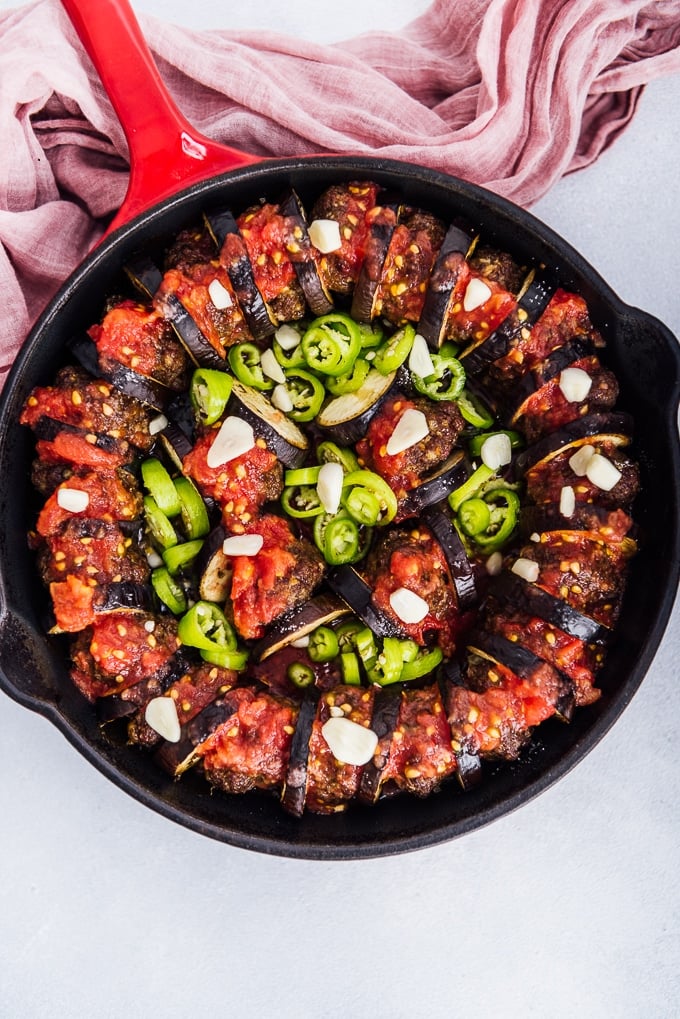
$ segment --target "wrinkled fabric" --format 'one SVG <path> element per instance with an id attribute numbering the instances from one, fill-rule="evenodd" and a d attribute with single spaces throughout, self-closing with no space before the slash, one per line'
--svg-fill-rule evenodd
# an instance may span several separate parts
<path id="1" fill-rule="evenodd" d="M 413 162 L 481 184 L 525 207 L 540 199 L 563 174 L 592 164 L 630 122 L 643 86 L 654 77 L 680 71 L 680 0 L 471 0 L 435 0 L 429 9 L 398 33 L 369 33 L 333 45 L 320 45 L 267 31 L 196 32 L 141 15 L 139 20 L 166 84 L 189 121 L 207 136 L 258 156 L 291 156 L 313 152 L 358 153 Z M 0 15 L 0 277 L 6 324 L 0 336 L 0 380 L 38 313 L 95 242 L 124 198 L 128 176 L 128 149 L 124 132 L 58 0 L 42 0 Z"/>

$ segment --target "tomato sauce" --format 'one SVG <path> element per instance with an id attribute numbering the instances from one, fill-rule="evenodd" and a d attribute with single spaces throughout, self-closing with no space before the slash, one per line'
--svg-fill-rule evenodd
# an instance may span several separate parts
<path id="1" fill-rule="evenodd" d="M 264 789 L 275 788 L 284 782 L 298 710 L 293 704 L 276 698 L 265 692 L 257 693 L 247 688 L 239 688 L 227 694 L 234 704 L 234 714 L 197 749 L 209 778 L 213 783 L 230 792 L 244 792 L 252 788 Z"/>
<path id="2" fill-rule="evenodd" d="M 307 765 L 307 805 L 317 813 L 330 813 L 342 810 L 357 793 L 363 768 L 337 760 L 330 749 L 322 733 L 323 724 L 331 717 L 331 710 L 341 710 L 344 717 L 362 726 L 370 727 L 375 694 L 374 690 L 363 687 L 339 686 L 322 696 L 309 740 L 309 751 Z"/>
<path id="3" fill-rule="evenodd" d="M 255 282 L 264 300 L 273 301 L 297 279 L 296 273 L 288 251 L 288 245 L 295 240 L 291 237 L 289 223 L 278 211 L 278 206 L 266 204 L 254 209 L 248 210 L 238 218 L 237 222 L 252 264 Z"/>
<path id="4" fill-rule="evenodd" d="M 150 309 L 131 300 L 124 300 L 106 314 L 101 323 L 93 326 L 88 330 L 88 334 L 96 345 L 100 355 L 108 356 L 142 375 L 153 376 L 162 362 L 163 345 L 174 341 L 170 325 L 156 310 Z"/>
<path id="5" fill-rule="evenodd" d="M 118 473 L 92 472 L 84 475 L 74 476 L 60 485 L 46 501 L 37 520 L 36 531 L 44 537 L 54 534 L 62 524 L 74 517 L 71 512 L 60 507 L 58 501 L 58 492 L 64 489 L 82 491 L 88 495 L 88 504 L 85 510 L 76 515 L 80 518 L 98 519 L 107 522 L 132 520 L 142 515 L 142 497 L 138 490 L 134 488 L 130 474 L 130 482 L 126 485 Z"/>
<path id="6" fill-rule="evenodd" d="M 290 586 L 295 584 L 295 572 L 298 565 L 298 556 L 292 551 L 296 541 L 287 522 L 281 518 L 270 515 L 261 518 L 248 529 L 264 538 L 262 549 L 254 556 L 235 556 L 232 561 L 233 575 L 230 595 L 233 609 L 234 623 L 242 637 L 255 639 L 264 635 L 266 625 L 291 606 Z"/>
<path id="7" fill-rule="evenodd" d="M 451 747 L 451 732 L 438 688 L 435 684 L 425 689 L 405 689 L 402 693 L 401 705 L 397 725 L 393 734 L 387 763 L 383 773 L 383 782 L 393 780 L 398 787 L 419 795 L 428 795 L 449 775 L 455 771 L 456 763 Z"/>
<path id="8" fill-rule="evenodd" d="M 192 450 L 183 461 L 183 471 L 195 480 L 204 496 L 215 499 L 221 505 L 223 522 L 228 529 L 236 533 L 243 533 L 245 527 L 259 512 L 264 503 L 278 496 L 282 490 L 282 473 L 278 459 L 267 447 L 263 439 L 258 439 L 251 449 L 237 458 L 215 468 L 208 466 L 207 457 L 218 430 L 211 429 L 198 438 Z"/>
<path id="9" fill-rule="evenodd" d="M 461 272 L 455 287 L 446 326 L 446 337 L 458 341 L 472 341 L 480 343 L 493 333 L 504 320 L 516 307 L 517 302 L 514 297 L 497 282 L 468 267 L 468 272 Z M 490 296 L 479 306 L 468 311 L 464 306 L 465 291 L 472 280 L 478 280 L 491 290 Z"/>
<path id="10" fill-rule="evenodd" d="M 215 261 L 185 267 L 183 271 L 176 269 L 167 270 L 154 300 L 157 306 L 162 307 L 163 298 L 169 294 L 175 295 L 195 321 L 204 337 L 222 357 L 226 357 L 226 348 L 238 342 L 252 339 L 233 289 L 227 270 Z M 220 285 L 220 294 L 224 291 L 222 303 L 229 302 L 225 308 L 217 308 L 211 299 L 209 287 L 216 280 Z"/>

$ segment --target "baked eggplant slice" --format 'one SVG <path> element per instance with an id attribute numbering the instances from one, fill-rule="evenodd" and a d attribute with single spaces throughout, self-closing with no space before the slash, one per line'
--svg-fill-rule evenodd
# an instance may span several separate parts
<path id="1" fill-rule="evenodd" d="M 344 565 L 330 569 L 326 578 L 328 584 L 331 588 L 364 623 L 378 636 L 384 637 L 393 636 L 404 636 L 397 626 L 376 609 L 372 603 L 372 589 L 352 566 Z"/>
<path id="2" fill-rule="evenodd" d="M 290 221 L 290 237 L 286 243 L 286 248 L 310 310 L 314 316 L 320 316 L 332 311 L 334 304 L 331 295 L 320 274 L 313 246 L 308 233 L 307 220 L 302 202 L 293 188 L 280 203 L 280 213 Z"/>
<path id="3" fill-rule="evenodd" d="M 403 205 L 400 199 L 392 199 L 379 194 L 379 203 L 368 213 L 369 233 L 366 241 L 363 261 L 354 291 L 351 308 L 351 317 L 360 322 L 370 322 L 375 316 L 375 306 L 380 286 L 385 261 L 391 240 L 398 222 Z"/>
<path id="4" fill-rule="evenodd" d="M 456 225 L 451 225 L 447 231 L 434 264 L 418 326 L 418 331 L 426 340 L 430 348 L 436 352 L 440 349 L 446 337 L 446 327 L 457 283 L 465 266 L 465 260 L 473 242 L 472 235 Z"/>
<path id="5" fill-rule="evenodd" d="M 507 353 L 513 340 L 523 328 L 529 328 L 536 322 L 547 306 L 556 288 L 556 284 L 549 275 L 541 270 L 531 271 L 519 295 L 516 307 L 492 334 L 479 342 L 471 345 L 459 354 L 468 378 L 482 373 L 495 361 Z"/>
<path id="6" fill-rule="evenodd" d="M 317 712 L 317 700 L 311 696 L 306 696 L 301 704 L 290 749 L 290 754 L 281 796 L 281 804 L 288 813 L 296 817 L 301 817 L 305 808 L 307 796 L 309 746 L 313 726 Z"/>
<path id="7" fill-rule="evenodd" d="M 69 344 L 70 350 L 81 365 L 95 378 L 106 378 L 114 387 L 128 396 L 132 397 L 151 409 L 162 412 L 172 400 L 176 394 L 167 387 L 153 379 L 142 375 L 121 364 L 111 364 L 105 367 L 101 365 L 96 345 L 88 338 L 83 336 L 75 339 Z"/>
<path id="8" fill-rule="evenodd" d="M 308 452 L 309 444 L 305 435 L 294 422 L 274 406 L 265 395 L 234 379 L 231 393 L 227 406 L 228 411 L 241 417 L 252 426 L 256 434 L 265 440 L 269 449 L 274 453 L 285 467 L 291 468 L 299 467 L 304 461 Z"/>
<path id="9" fill-rule="evenodd" d="M 193 318 L 175 294 L 167 293 L 158 297 L 156 302 L 159 310 L 171 323 L 179 339 L 192 362 L 196 365 L 210 368 L 225 369 L 225 359 L 205 337 Z"/>
<path id="10" fill-rule="evenodd" d="M 349 614 L 349 608 L 341 598 L 321 593 L 296 609 L 279 618 L 270 629 L 266 637 L 257 643 L 254 649 L 254 657 L 261 662 L 277 652 L 282 648 L 305 637 L 319 626 L 329 624 Z"/>
<path id="11" fill-rule="evenodd" d="M 205 216 L 206 223 L 220 251 L 220 261 L 226 269 L 249 330 L 256 341 L 264 340 L 276 330 L 278 322 L 264 300 L 256 284 L 252 265 L 245 244 L 240 234 L 236 220 L 228 209 Z"/>
<path id="12" fill-rule="evenodd" d="M 423 518 L 439 543 L 445 556 L 456 592 L 459 607 L 462 612 L 474 609 L 479 604 L 479 592 L 474 569 L 459 535 L 453 524 L 446 504 L 428 506 L 423 513 Z"/>

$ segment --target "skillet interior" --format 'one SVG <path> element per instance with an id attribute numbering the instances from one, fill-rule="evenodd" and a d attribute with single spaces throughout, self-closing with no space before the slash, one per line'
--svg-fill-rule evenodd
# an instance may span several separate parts
<path id="1" fill-rule="evenodd" d="M 571 247 L 527 213 L 482 189 L 409 164 L 352 158 L 312 158 L 269 162 L 227 174 L 196 186 L 142 216 L 107 239 L 62 288 L 25 342 L 1 397 L 0 412 L 0 685 L 16 700 L 50 718 L 85 757 L 123 789 L 160 813 L 201 833 L 244 848 L 293 857 L 335 859 L 370 857 L 417 849 L 462 835 L 521 805 L 560 777 L 592 748 L 628 704 L 650 664 L 668 620 L 679 579 L 678 529 L 680 470 L 676 419 L 680 380 L 680 357 L 674 336 L 655 318 L 621 303 L 598 275 Z M 68 680 L 65 645 L 43 634 L 47 601 L 26 543 L 27 524 L 35 515 L 29 475 L 34 440 L 17 422 L 21 407 L 32 386 L 48 383 L 65 358 L 65 342 L 97 318 L 104 295 L 114 289 L 124 263 L 138 249 L 153 250 L 212 206 L 226 205 L 238 212 L 260 197 L 274 198 L 292 183 L 305 201 L 336 181 L 364 176 L 401 189 L 406 199 L 450 220 L 459 215 L 482 231 L 485 238 L 527 262 L 541 262 L 556 270 L 562 285 L 579 291 L 587 300 L 593 321 L 607 339 L 606 363 L 616 372 L 621 388 L 620 407 L 636 416 L 635 451 L 641 466 L 641 493 L 635 508 L 643 548 L 633 564 L 616 638 L 599 679 L 604 696 L 593 706 L 577 711 L 571 724 L 544 722 L 520 762 L 485 767 L 485 779 L 477 790 L 462 794 L 455 782 L 427 800 L 398 797 L 372 808 L 356 808 L 338 816 L 290 818 L 269 797 L 212 795 L 206 782 L 190 774 L 173 783 L 146 754 L 111 741 L 100 731 L 93 711 Z"/>

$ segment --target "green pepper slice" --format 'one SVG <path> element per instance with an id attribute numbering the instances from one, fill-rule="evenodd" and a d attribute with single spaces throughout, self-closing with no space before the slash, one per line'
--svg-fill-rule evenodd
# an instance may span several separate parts
<path id="1" fill-rule="evenodd" d="M 458 511 L 458 521 L 463 532 L 470 537 L 474 538 L 487 530 L 491 522 L 491 512 L 487 503 L 480 497 L 473 497 L 463 502 Z"/>
<path id="2" fill-rule="evenodd" d="M 144 497 L 143 502 L 146 526 L 154 543 L 161 549 L 167 549 L 177 544 L 178 538 L 174 528 L 167 516 L 161 511 L 153 497 L 149 495 Z"/>
<path id="3" fill-rule="evenodd" d="M 347 651 L 340 654 L 340 661 L 343 683 L 347 685 L 361 686 L 361 675 L 360 671 L 359 660 L 355 652 L 351 651 Z"/>
<path id="4" fill-rule="evenodd" d="M 371 323 L 358 323 L 361 336 L 361 343 L 362 349 L 372 349 L 378 347 L 382 343 L 384 335 L 384 331 L 378 322 L 374 321 Z"/>
<path id="5" fill-rule="evenodd" d="M 338 639 L 333 629 L 326 626 L 318 626 L 311 634 L 307 651 L 312 661 L 321 663 L 330 661 L 338 655 L 339 651 Z"/>
<path id="6" fill-rule="evenodd" d="M 367 670 L 367 675 L 370 682 L 382 686 L 389 685 L 400 680 L 403 668 L 401 642 L 398 638 L 384 637 L 382 648 L 373 666 Z"/>
<path id="7" fill-rule="evenodd" d="M 492 426 L 494 422 L 494 417 L 490 410 L 486 407 L 477 396 L 464 387 L 456 402 L 464 420 L 476 428 L 488 428 Z"/>
<path id="8" fill-rule="evenodd" d="M 389 375 L 403 364 L 409 356 L 416 334 L 415 329 L 412 325 L 407 324 L 395 332 L 377 351 L 372 363 L 373 367 L 382 375 Z"/>
<path id="9" fill-rule="evenodd" d="M 448 501 L 452 510 L 456 513 L 464 501 L 476 494 L 481 487 L 494 476 L 494 471 L 484 464 L 481 464 L 467 479 L 464 483 L 456 488 L 448 497 Z"/>
<path id="10" fill-rule="evenodd" d="M 485 493 L 482 498 L 489 509 L 490 516 L 489 523 L 485 529 L 473 536 L 473 541 L 487 552 L 492 552 L 502 547 L 512 535 L 517 525 L 520 506 L 520 500 L 518 495 L 514 490 L 503 487 L 497 487 Z M 463 510 L 464 503 L 459 513 Z"/>
<path id="11" fill-rule="evenodd" d="M 378 523 L 381 513 L 381 505 L 377 496 L 366 487 L 354 487 L 348 494 L 344 502 L 344 506 L 352 517 L 359 523 L 369 526 L 374 526 Z"/>
<path id="12" fill-rule="evenodd" d="M 284 488 L 281 498 L 281 503 L 284 510 L 289 516 L 300 519 L 316 517 L 325 512 L 319 497 L 317 489 L 314 485 L 297 485 Z"/>
<path id="13" fill-rule="evenodd" d="M 210 653 L 225 650 L 234 652 L 238 650 L 236 636 L 233 628 L 218 605 L 207 601 L 198 601 L 181 618 L 178 623 L 178 635 L 182 643 Z"/>
<path id="14" fill-rule="evenodd" d="M 233 382 L 232 377 L 225 372 L 213 369 L 199 368 L 193 373 L 190 390 L 190 401 L 202 425 L 208 426 L 216 422 L 222 417 L 231 393 Z"/>
<path id="15" fill-rule="evenodd" d="M 314 684 L 315 677 L 314 670 L 306 663 L 298 661 L 292 663 L 287 667 L 286 674 L 289 681 L 297 688 L 302 689 Z"/>
<path id="16" fill-rule="evenodd" d="M 204 543 L 202 539 L 197 540 L 193 540 L 167 548 L 162 553 L 162 557 L 165 564 L 171 575 L 175 575 L 192 563 L 200 551 Z"/>
<path id="17" fill-rule="evenodd" d="M 378 526 L 383 526 L 391 522 L 396 515 L 398 506 L 396 494 L 382 477 L 374 472 L 364 469 L 351 472 L 345 476 L 342 500 L 342 504 L 351 512 L 347 506 L 351 493 L 356 489 L 367 492 L 376 499 L 379 505 L 380 515 L 374 523 Z M 358 499 L 356 495 L 354 502 Z"/>
<path id="18" fill-rule="evenodd" d="M 186 536 L 190 539 L 196 539 L 201 538 L 208 534 L 210 529 L 210 523 L 207 509 L 204 501 L 197 488 L 188 477 L 179 477 L 173 482 L 179 499 L 181 518 Z"/>
<path id="19" fill-rule="evenodd" d="M 219 647 L 212 650 L 202 649 L 199 650 L 200 657 L 208 663 L 238 672 L 244 669 L 247 664 L 249 655 L 247 650 L 242 649 L 232 650 L 225 648 Z"/>
<path id="20" fill-rule="evenodd" d="M 401 681 L 406 682 L 425 676 L 432 672 L 441 662 L 443 658 L 443 654 L 440 648 L 436 647 L 429 650 L 420 650 L 414 659 L 403 664 L 401 675 Z"/>
<path id="21" fill-rule="evenodd" d="M 430 355 L 435 369 L 434 373 L 424 378 L 412 373 L 413 385 L 417 391 L 435 401 L 454 401 L 459 398 L 463 390 L 465 382 L 465 369 L 459 360 L 452 355 L 441 352 Z"/>
<path id="22" fill-rule="evenodd" d="M 373 533 L 371 528 L 359 528 L 358 523 L 342 508 L 337 514 L 323 513 L 315 517 L 313 533 L 315 544 L 328 563 L 334 565 L 355 563 L 364 558 L 368 551 Z"/>
<path id="23" fill-rule="evenodd" d="M 354 645 L 357 652 L 364 667 L 367 671 L 375 666 L 378 656 L 378 650 L 373 632 L 369 627 L 365 627 L 355 634 L 354 641 Z"/>
<path id="24" fill-rule="evenodd" d="M 293 404 L 293 409 L 287 413 L 291 419 L 297 422 L 309 422 L 318 414 L 325 397 L 325 390 L 323 384 L 311 373 L 302 369 L 295 369 L 287 373 L 286 382 L 286 388 Z"/>
<path id="25" fill-rule="evenodd" d="M 157 597 L 173 614 L 178 615 L 186 611 L 187 605 L 186 597 L 182 588 L 174 579 L 166 567 L 158 567 L 152 571 L 150 580 Z"/>
<path id="26" fill-rule="evenodd" d="M 286 470 L 284 474 L 284 486 L 308 486 L 317 484 L 321 468 L 318 466 L 312 466 L 308 467 L 296 468 Z"/>
<path id="27" fill-rule="evenodd" d="M 356 648 L 356 637 L 365 627 L 363 623 L 357 619 L 352 619 L 340 625 L 336 632 L 340 652 L 352 650 Z"/>
<path id="28" fill-rule="evenodd" d="M 162 513 L 167 517 L 173 517 L 180 513 L 181 505 L 179 497 L 172 479 L 163 464 L 157 458 L 151 458 L 142 462 L 141 467 L 142 482 Z"/>
<path id="29" fill-rule="evenodd" d="M 346 474 L 359 469 L 359 464 L 358 459 L 355 454 L 351 449 L 340 447 L 336 444 L 330 441 L 323 441 L 317 448 L 317 458 L 321 464 L 325 463 L 334 462 L 339 463 Z"/>
<path id="30" fill-rule="evenodd" d="M 300 343 L 290 350 L 284 350 L 275 337 L 272 344 L 272 350 L 277 361 L 285 371 L 292 369 L 304 367 L 306 363 L 304 355 Z"/>
<path id="31" fill-rule="evenodd" d="M 359 391 L 363 385 L 370 369 L 370 365 L 368 361 L 358 356 L 350 371 L 342 375 L 335 377 L 328 375 L 326 382 L 326 387 L 332 395 L 338 396 Z"/>
<path id="32" fill-rule="evenodd" d="M 345 314 L 331 312 L 314 320 L 303 335 L 301 343 L 302 352 L 308 367 L 325 375 L 338 377 L 350 372 L 361 349 L 361 333 L 357 323 Z"/>
<path id="33" fill-rule="evenodd" d="M 273 388 L 273 380 L 264 375 L 261 365 L 261 351 L 254 343 L 246 341 L 235 345 L 229 348 L 228 355 L 229 364 L 236 378 L 244 384 L 260 391 L 267 391 Z"/>

